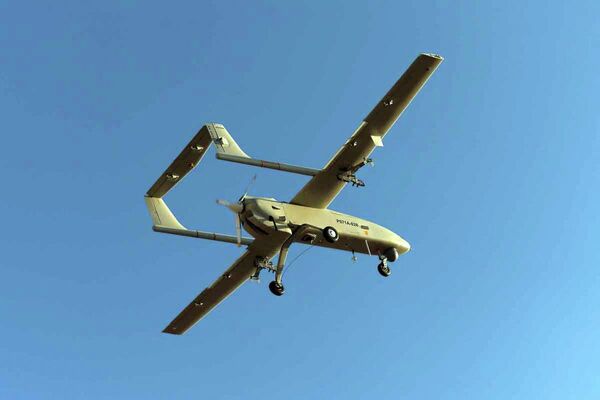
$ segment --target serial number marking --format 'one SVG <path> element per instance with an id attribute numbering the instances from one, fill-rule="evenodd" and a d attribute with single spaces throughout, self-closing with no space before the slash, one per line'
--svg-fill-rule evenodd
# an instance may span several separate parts
<path id="1" fill-rule="evenodd" d="M 336 219 L 336 222 L 342 224 L 349 225 L 354 227 L 358 227 L 360 225 L 357 223 L 345 220 L 340 219 Z"/>

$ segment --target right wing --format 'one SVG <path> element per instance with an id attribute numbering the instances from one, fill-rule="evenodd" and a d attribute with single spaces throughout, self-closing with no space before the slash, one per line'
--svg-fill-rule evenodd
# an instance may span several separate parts
<path id="1" fill-rule="evenodd" d="M 210 286 L 203 291 L 184 309 L 179 314 L 162 332 L 179 335 L 184 333 L 189 329 L 252 276 L 256 269 L 255 262 L 256 258 L 261 256 L 270 259 L 275 253 L 277 248 L 281 246 L 282 242 L 272 238 L 268 240 L 257 240 L 249 246 L 248 250 L 240 257 Z"/>
<path id="2" fill-rule="evenodd" d="M 293 198 L 289 203 L 316 208 L 326 208 L 346 185 L 354 176 L 354 172 L 367 162 L 369 156 L 373 151 L 375 147 L 383 146 L 382 139 L 436 69 L 443 60 L 441 56 L 433 54 L 420 54 L 395 84 L 362 122 L 358 128 L 350 138 L 319 173 L 310 180 Z"/>

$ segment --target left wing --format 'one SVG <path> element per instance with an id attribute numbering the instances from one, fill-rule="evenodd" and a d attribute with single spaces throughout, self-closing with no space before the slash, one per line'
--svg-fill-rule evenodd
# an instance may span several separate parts
<path id="1" fill-rule="evenodd" d="M 270 259 L 275 253 L 277 248 L 281 246 L 283 240 L 278 240 L 270 237 L 268 240 L 258 240 L 252 243 L 244 254 L 240 257 L 210 286 L 203 291 L 184 309 L 179 314 L 162 332 L 179 335 L 184 333 L 189 329 L 246 281 L 247 281 L 256 270 L 255 261 L 257 257 L 264 257 Z"/>
<path id="2" fill-rule="evenodd" d="M 335 198 L 348 182 L 362 186 L 362 182 L 355 177 L 354 173 L 368 161 L 368 157 L 377 146 L 383 146 L 382 139 L 395 122 L 443 60 L 441 56 L 430 54 L 420 54 L 395 84 L 369 114 L 350 138 L 319 173 L 310 180 L 295 196 L 289 203 L 317 208 L 326 208 Z"/>

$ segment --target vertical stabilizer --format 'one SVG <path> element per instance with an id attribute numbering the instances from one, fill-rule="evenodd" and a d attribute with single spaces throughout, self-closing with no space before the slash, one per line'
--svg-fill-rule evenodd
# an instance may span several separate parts
<path id="1" fill-rule="evenodd" d="M 223 125 L 216 123 L 210 123 L 205 125 L 206 126 L 218 153 L 223 154 L 246 158 L 250 158 L 238 145 Z"/>
<path id="2" fill-rule="evenodd" d="M 161 226 L 169 228 L 183 230 L 187 230 L 177 219 L 173 214 L 166 204 L 162 198 L 147 197 L 146 196 L 145 200 L 147 207 L 153 222 L 153 226 Z"/>

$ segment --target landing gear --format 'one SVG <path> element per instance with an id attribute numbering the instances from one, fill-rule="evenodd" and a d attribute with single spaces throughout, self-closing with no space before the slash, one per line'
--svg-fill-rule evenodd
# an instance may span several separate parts
<path id="1" fill-rule="evenodd" d="M 272 293 L 277 296 L 281 296 L 284 294 L 285 290 L 283 285 L 282 284 L 275 281 L 271 281 L 269 285 L 269 288 Z"/>
<path id="2" fill-rule="evenodd" d="M 377 268 L 379 273 L 384 277 L 387 277 L 391 275 L 391 270 L 385 261 L 385 260 L 379 264 Z"/>
<path id="3" fill-rule="evenodd" d="M 268 258 L 264 257 L 257 257 L 255 260 L 254 264 L 256 268 L 255 272 L 251 277 L 250 275 L 250 280 L 251 280 L 257 283 L 260 283 L 260 272 L 264 269 L 271 272 L 275 272 L 275 267 L 274 269 L 273 264 Z"/>
<path id="4" fill-rule="evenodd" d="M 275 269 L 275 280 L 270 283 L 269 286 L 270 291 L 276 296 L 280 296 L 284 294 L 284 287 L 282 283 L 282 279 L 285 260 L 286 260 L 289 248 L 293 242 L 303 237 L 311 231 L 317 231 L 319 229 L 306 224 L 296 229 L 284 242 L 281 247 L 279 253 L 279 257 L 277 265 Z M 334 228 L 328 228 L 332 229 L 335 234 L 337 240 L 338 235 Z"/>
<path id="5" fill-rule="evenodd" d="M 379 256 L 380 262 L 377 267 L 378 271 L 383 277 L 387 277 L 391 275 L 391 270 L 388 265 L 388 259 L 384 254 L 380 254 Z"/>
<path id="6" fill-rule="evenodd" d="M 328 226 L 323 229 L 323 235 L 326 241 L 330 243 L 334 243 L 338 241 L 339 237 L 339 235 L 336 229 L 332 227 Z"/>

